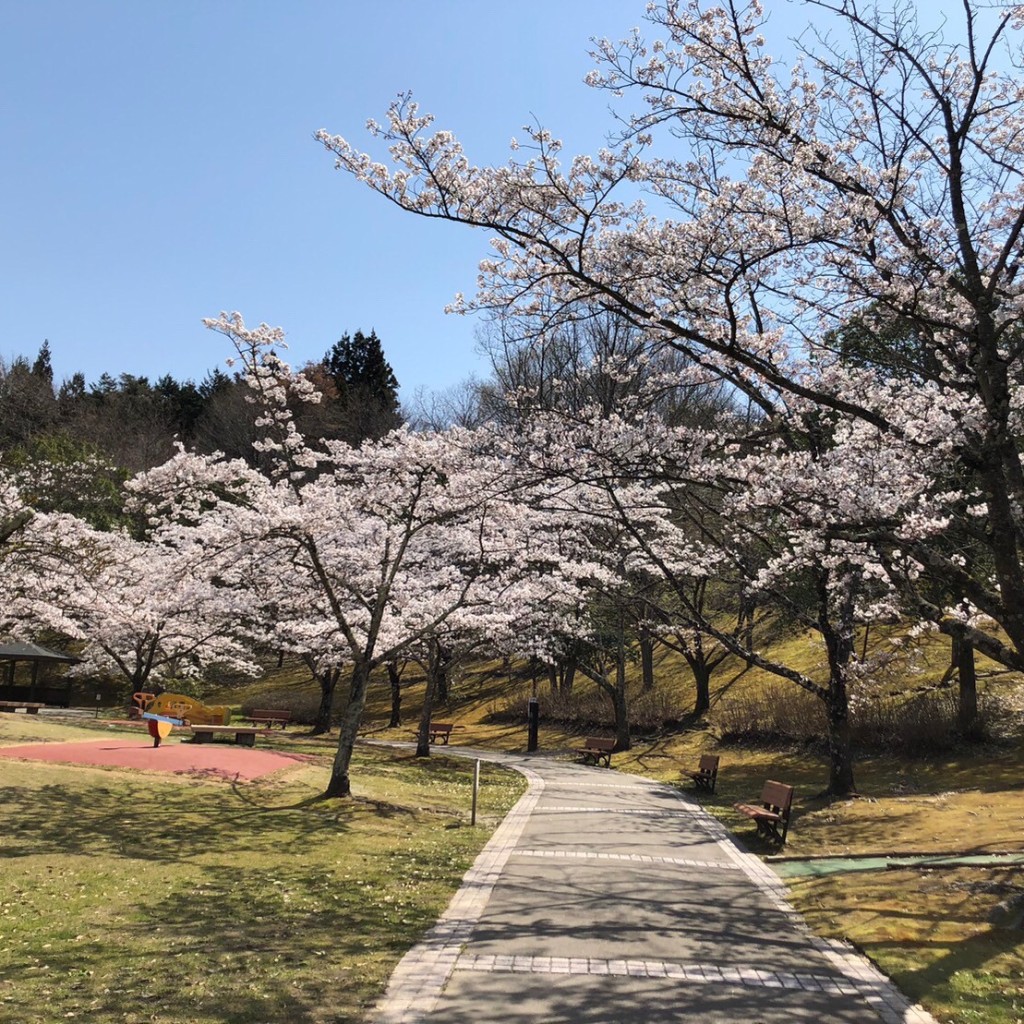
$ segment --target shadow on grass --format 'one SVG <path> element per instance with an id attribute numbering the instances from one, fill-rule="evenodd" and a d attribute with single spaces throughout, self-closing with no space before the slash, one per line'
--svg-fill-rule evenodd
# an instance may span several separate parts
<path id="1" fill-rule="evenodd" d="M 152 788 L 123 783 L 116 787 L 94 787 L 85 792 L 81 787 L 55 784 L 29 790 L 18 787 L 0 788 L 0 805 L 7 835 L 4 855 L 12 857 L 52 852 L 59 854 L 106 854 L 176 862 L 191 853 L 270 848 L 282 843 L 282 833 L 292 837 L 285 845 L 301 847 L 303 842 L 314 836 L 345 831 L 353 808 L 345 804 L 319 804 L 302 802 L 282 807 L 260 806 L 245 797 L 245 790 L 201 793 L 189 788 L 167 787 L 158 793 Z M 278 828 L 266 829 L 256 820 L 274 815 Z"/>
<path id="2" fill-rule="evenodd" d="M 73 997 L 67 992 L 60 1006 L 87 1005 L 89 1019 L 173 1022 L 199 1020 L 235 1024 L 272 1021 L 306 1024 L 361 1019 L 362 1010 L 379 994 L 396 960 L 433 921 L 434 915 L 416 907 L 394 908 L 381 883 L 341 882 L 327 868 L 314 877 L 303 864 L 244 869 L 230 861 L 203 869 L 201 884 L 136 900 L 129 922 L 120 922 L 96 940 L 64 943 L 47 950 L 46 959 L 50 975 L 76 978 Z M 386 914 L 405 914 L 403 921 L 381 925 Z"/>
<path id="3" fill-rule="evenodd" d="M 953 944 L 946 942 L 921 942 L 890 944 L 882 942 L 868 944 L 863 951 L 877 961 L 885 962 L 901 950 L 911 953 L 917 961 L 925 960 L 924 966 L 894 971 L 894 979 L 902 990 L 916 1000 L 936 995 L 943 1000 L 950 999 L 957 993 L 957 1007 L 964 1019 L 992 1019 L 993 1004 L 1002 1006 L 1006 1012 L 1017 1006 L 1024 989 L 1019 979 L 1020 954 L 1022 938 L 1020 930 L 992 928 Z M 1012 957 L 1017 961 L 1017 971 L 992 972 L 993 961 L 1003 957 Z M 968 992 L 957 982 L 966 974 L 980 980 Z M 932 956 L 936 949 L 945 950 L 936 956 Z M 1012 974 L 1017 976 L 1015 992 Z"/>
<path id="4" fill-rule="evenodd" d="M 1018 1005 L 1024 993 L 1024 937 L 1019 927 L 996 927 L 992 923 L 997 915 L 1008 923 L 1020 920 L 1011 910 L 1024 896 L 1018 868 L 979 866 L 948 869 L 893 870 L 792 880 L 799 905 L 818 918 L 825 907 L 832 927 L 840 920 L 848 938 L 867 956 L 879 964 L 911 999 L 926 1001 L 934 1011 L 962 1020 L 1009 1021 L 1018 1019 Z"/>

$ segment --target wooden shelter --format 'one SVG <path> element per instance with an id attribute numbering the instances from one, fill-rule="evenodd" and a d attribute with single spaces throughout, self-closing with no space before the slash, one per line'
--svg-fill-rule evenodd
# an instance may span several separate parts
<path id="1" fill-rule="evenodd" d="M 70 684 L 65 682 L 44 684 L 39 681 L 39 671 L 41 663 L 77 663 L 80 659 L 72 655 L 51 650 L 32 643 L 12 643 L 0 645 L 0 662 L 6 662 L 5 680 L 0 686 L 0 700 L 41 702 L 66 707 L 70 704 Z M 18 662 L 27 662 L 31 664 L 30 684 L 17 685 L 15 675 Z"/>

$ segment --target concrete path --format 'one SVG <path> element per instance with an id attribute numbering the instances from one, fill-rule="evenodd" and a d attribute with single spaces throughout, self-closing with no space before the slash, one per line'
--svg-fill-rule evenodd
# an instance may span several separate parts
<path id="1" fill-rule="evenodd" d="M 672 789 L 630 775 L 529 756 L 516 757 L 454 749 L 447 752 L 502 762 L 524 773 L 531 786 L 494 835 L 435 928 L 401 961 L 372 1019 L 379 1024 L 557 1024 L 672 1024 L 698 1021 L 702 1024 L 822 1024 L 935 1024 L 930 1015 L 908 1003 L 879 972 L 847 946 L 814 938 L 785 900 L 782 882 L 757 858 L 740 850 L 714 818 Z"/>

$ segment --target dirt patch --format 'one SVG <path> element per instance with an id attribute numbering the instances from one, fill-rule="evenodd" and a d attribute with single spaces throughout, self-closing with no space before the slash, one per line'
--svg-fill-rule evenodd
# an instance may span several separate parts
<path id="1" fill-rule="evenodd" d="M 150 739 L 118 736 L 99 740 L 62 743 L 47 742 L 0 747 L 0 757 L 26 760 L 168 772 L 231 781 L 249 781 L 299 763 L 308 763 L 317 759 L 309 755 L 262 750 L 224 742 L 199 744 L 166 740 L 156 749 Z"/>

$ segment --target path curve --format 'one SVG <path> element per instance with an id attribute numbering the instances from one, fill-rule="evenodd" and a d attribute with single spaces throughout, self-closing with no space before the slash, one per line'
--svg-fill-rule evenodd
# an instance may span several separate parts
<path id="1" fill-rule="evenodd" d="M 786 900 L 784 884 L 763 861 L 742 849 L 715 818 L 677 789 L 635 776 L 529 755 L 513 755 L 451 747 L 445 753 L 503 764 L 525 775 L 529 787 L 483 849 L 436 926 L 401 960 L 371 1018 L 377 1024 L 609 1024 L 733 1024 L 737 1023 L 936 1024 L 930 1014 L 911 1004 L 879 971 L 848 944 L 816 938 Z"/>

